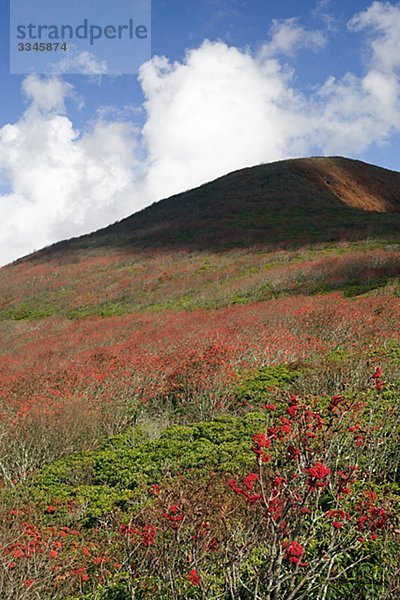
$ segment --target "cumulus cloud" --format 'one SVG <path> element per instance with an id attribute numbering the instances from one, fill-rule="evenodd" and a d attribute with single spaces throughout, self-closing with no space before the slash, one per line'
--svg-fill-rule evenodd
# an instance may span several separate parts
<path id="1" fill-rule="evenodd" d="M 0 197 L 0 256 L 3 264 L 27 252 L 57 240 L 97 228 L 117 219 L 130 210 L 135 181 L 136 152 L 135 147 L 136 133 L 132 125 L 124 123 L 98 121 L 90 132 L 80 135 L 64 112 L 64 100 L 71 92 L 70 86 L 57 80 L 46 81 L 31 77 L 24 81 L 24 91 L 31 99 L 31 104 L 18 123 L 5 125 L 0 131 L 0 163 L 3 180 L 8 181 L 12 191 Z"/>
<path id="2" fill-rule="evenodd" d="M 325 41 L 324 35 L 305 31 L 294 19 L 274 23 L 264 47 L 256 53 L 229 46 L 225 43 L 206 41 L 198 48 L 189 50 L 182 62 L 170 62 L 166 57 L 155 57 L 141 67 L 140 80 L 145 97 L 146 122 L 141 129 L 106 107 L 86 131 L 78 132 L 67 114 L 68 101 L 81 102 L 71 85 L 57 78 L 43 79 L 31 75 L 23 82 L 23 91 L 30 104 L 21 119 L 0 129 L 0 173 L 2 184 L 8 182 L 11 191 L 0 196 L 0 259 L 3 264 L 28 252 L 60 239 L 94 230 L 132 213 L 153 201 L 197 185 L 239 168 L 289 157 L 320 153 L 358 154 L 366 150 L 373 144 L 387 142 L 392 134 L 400 130 L 398 38 L 400 7 L 386 2 L 374 2 L 368 9 L 355 15 L 347 27 L 355 35 L 359 32 L 366 40 L 364 73 L 348 73 L 340 80 L 330 76 L 310 94 L 296 88 L 295 72 L 286 64 L 292 54 L 302 48 L 321 49 Z"/>
<path id="3" fill-rule="evenodd" d="M 188 52 L 184 62 L 171 64 L 166 58 L 155 58 L 142 67 L 140 78 L 146 98 L 145 105 L 148 115 L 142 134 L 151 159 L 151 167 L 146 177 L 146 188 L 155 197 L 191 187 L 212 178 L 249 164 L 277 160 L 288 152 L 295 152 L 303 135 L 301 114 L 302 100 L 290 86 L 290 77 L 276 60 L 259 61 L 249 54 L 221 43 L 206 42 L 200 48 Z"/>

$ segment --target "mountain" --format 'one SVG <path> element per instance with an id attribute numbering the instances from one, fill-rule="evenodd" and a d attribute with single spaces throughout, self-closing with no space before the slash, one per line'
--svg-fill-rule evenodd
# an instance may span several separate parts
<path id="1" fill-rule="evenodd" d="M 56 314 L 71 318 L 128 314 L 133 311 L 212 307 L 263 300 L 284 294 L 313 293 L 323 289 L 355 294 L 383 287 L 400 275 L 397 243 L 400 236 L 400 174 L 347 158 L 308 158 L 289 160 L 240 170 L 194 189 L 163 200 L 121 221 L 93 233 L 57 243 L 32 254 L 0 270 L 0 320 L 39 318 Z"/>
<path id="2" fill-rule="evenodd" d="M 260 245 L 267 247 L 298 247 L 306 244 L 373 238 L 395 239 L 400 233 L 400 173 L 343 157 L 311 158 L 286 160 L 239 170 L 196 188 L 160 201 L 121 221 L 88 235 L 61 242 L 34 254 L 29 258 L 38 259 L 59 256 L 66 252 L 103 247 L 120 247 L 136 251 L 177 249 L 220 250 Z"/>

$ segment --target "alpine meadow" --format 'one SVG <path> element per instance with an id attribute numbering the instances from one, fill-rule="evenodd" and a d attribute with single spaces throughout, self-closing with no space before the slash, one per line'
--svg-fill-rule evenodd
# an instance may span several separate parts
<path id="1" fill-rule="evenodd" d="M 399 542 L 400 462 L 400 173 L 341 157 L 287 160 L 243 169 L 159 202 L 107 228 L 45 248 L 0 269 L 0 462 L 1 496 L 0 597 L 5 600 L 251 599 L 274 600 L 398 599 L 400 592 Z"/>

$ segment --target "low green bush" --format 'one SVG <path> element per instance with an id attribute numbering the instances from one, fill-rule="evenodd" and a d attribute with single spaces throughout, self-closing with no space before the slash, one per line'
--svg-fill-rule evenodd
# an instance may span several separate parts
<path id="1" fill-rule="evenodd" d="M 271 394 L 281 389 L 290 389 L 290 385 L 294 382 L 307 367 L 303 365 L 288 363 L 286 364 L 271 365 L 249 372 L 243 373 L 237 386 L 234 392 L 237 402 L 245 404 L 258 405 L 267 401 Z"/>
<path id="2" fill-rule="evenodd" d="M 122 434 L 109 438 L 98 451 L 77 453 L 43 468 L 31 482 L 31 494 L 45 506 L 53 503 L 56 498 L 64 503 L 72 501 L 81 507 L 79 520 L 87 525 L 93 525 L 102 515 L 116 509 L 139 506 L 143 490 L 165 478 L 180 475 L 183 471 L 195 478 L 210 472 L 232 473 L 245 470 L 252 464 L 253 458 L 250 451 L 251 435 L 265 426 L 265 416 L 260 413 L 250 413 L 244 419 L 226 415 L 218 417 L 214 420 L 185 426 L 175 425 L 167 428 L 158 439 L 149 440 L 141 427 L 130 428 Z"/>

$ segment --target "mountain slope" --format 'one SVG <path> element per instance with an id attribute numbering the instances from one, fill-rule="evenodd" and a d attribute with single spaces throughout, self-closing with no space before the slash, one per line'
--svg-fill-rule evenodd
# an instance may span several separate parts
<path id="1" fill-rule="evenodd" d="M 34 259 L 62 254 L 67 251 L 108 246 L 130 248 L 137 251 L 152 249 L 206 249 L 221 250 L 234 247 L 245 247 L 256 244 L 272 248 L 277 246 L 296 247 L 311 243 L 364 239 L 369 237 L 396 238 L 400 233 L 400 173 L 395 172 L 361 162 L 340 157 L 287 160 L 240 170 L 194 189 L 163 200 L 119 222 L 91 234 L 59 243 L 32 255 Z"/>
<path id="2" fill-rule="evenodd" d="M 153 598 L 318 598 L 323 588 L 327 598 L 360 598 L 359 590 L 372 590 L 373 597 L 397 599 L 400 582 L 398 540 L 400 417 L 400 310 L 399 175 L 358 162 L 335 158 L 286 161 L 236 172 L 197 189 L 165 200 L 102 231 L 53 246 L 0 270 L 0 570 L 0 598 L 112 599 Z"/>

